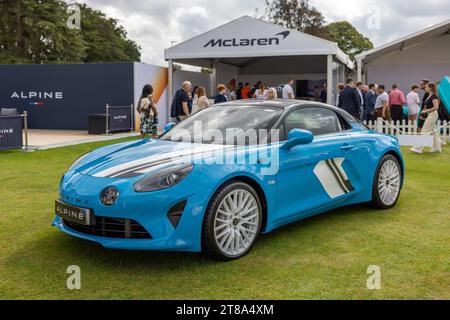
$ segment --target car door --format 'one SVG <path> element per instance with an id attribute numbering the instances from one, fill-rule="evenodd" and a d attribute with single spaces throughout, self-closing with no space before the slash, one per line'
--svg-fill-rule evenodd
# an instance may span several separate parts
<path id="1" fill-rule="evenodd" d="M 288 114 L 281 128 L 281 135 L 286 137 L 292 129 L 302 129 L 311 131 L 314 135 L 314 139 L 312 143 L 305 145 L 299 145 L 287 151 L 280 149 L 280 164 L 277 179 L 277 215 L 276 220 L 281 223 L 308 215 L 318 209 L 327 207 L 336 202 L 344 200 L 352 194 L 355 190 L 345 168 L 353 148 L 350 136 L 343 130 L 341 120 L 333 109 L 322 107 L 312 106 L 310 107 L 302 107 Z"/>

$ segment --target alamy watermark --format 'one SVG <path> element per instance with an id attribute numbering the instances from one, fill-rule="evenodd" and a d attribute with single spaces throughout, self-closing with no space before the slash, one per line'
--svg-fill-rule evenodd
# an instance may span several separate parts
<path id="1" fill-rule="evenodd" d="M 173 130 L 170 141 L 177 142 L 167 155 L 172 160 L 179 163 L 235 165 L 256 165 L 260 171 L 259 173 L 264 176 L 271 176 L 277 174 L 279 170 L 280 154 L 280 132 L 278 129 L 266 130 L 262 129 L 260 130 L 250 129 L 246 130 L 235 128 L 226 129 L 225 132 L 217 129 L 204 129 L 202 121 L 194 121 L 193 130 L 189 130 L 181 128 Z M 200 148 L 198 144 L 204 144 Z"/>
<path id="2" fill-rule="evenodd" d="M 81 30 L 81 10 L 79 4 L 74 3 L 76 4 L 72 4 L 68 5 L 67 10 L 67 14 L 69 14 L 69 16 L 66 22 L 67 28 L 71 30 Z"/>
<path id="3" fill-rule="evenodd" d="M 80 290 L 81 288 L 81 269 L 79 266 L 75 265 L 71 265 L 67 267 L 66 273 L 70 276 L 67 278 L 66 285 L 69 290 Z"/>
<path id="4" fill-rule="evenodd" d="M 367 7 L 367 11 L 368 17 L 366 25 L 369 30 L 380 30 L 381 28 L 382 18 L 382 14 L 381 7 L 377 5 L 372 5 Z"/>
<path id="5" fill-rule="evenodd" d="M 367 278 L 367 288 L 370 290 L 380 290 L 381 288 L 381 268 L 376 265 L 372 265 L 367 268 L 367 274 L 371 275 Z"/>

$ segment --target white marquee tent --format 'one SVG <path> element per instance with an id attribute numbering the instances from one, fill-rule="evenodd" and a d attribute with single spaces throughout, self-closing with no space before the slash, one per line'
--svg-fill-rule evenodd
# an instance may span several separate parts
<path id="1" fill-rule="evenodd" d="M 395 83 L 403 90 L 407 92 L 413 83 L 417 83 L 421 80 L 427 78 L 433 81 L 441 80 L 443 76 L 450 75 L 450 20 L 447 20 L 430 27 L 360 54 L 356 57 L 358 64 L 358 79 L 368 83 L 376 83 L 388 86 Z"/>
<path id="2" fill-rule="evenodd" d="M 240 82 L 248 82 L 253 83 L 257 80 L 263 80 L 270 86 L 275 86 L 285 83 L 288 77 L 298 80 L 315 80 L 326 79 L 328 87 L 328 103 L 332 103 L 335 96 L 335 91 L 338 82 L 343 82 L 346 76 L 354 67 L 353 63 L 346 54 L 342 52 L 336 43 L 296 31 L 286 29 L 280 26 L 247 16 L 243 16 L 226 24 L 167 49 L 165 53 L 165 57 L 169 64 L 169 97 L 173 97 L 173 64 L 177 63 L 209 68 L 213 70 L 211 78 L 211 85 L 214 89 L 217 83 L 228 83 L 232 78 Z"/>

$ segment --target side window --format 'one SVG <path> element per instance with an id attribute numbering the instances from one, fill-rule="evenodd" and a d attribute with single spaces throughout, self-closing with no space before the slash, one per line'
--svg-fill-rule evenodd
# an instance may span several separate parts
<path id="1" fill-rule="evenodd" d="M 338 114 L 338 116 L 337 114 L 340 124 L 342 132 L 343 131 L 347 131 L 352 129 L 352 127 L 342 116 Z"/>
<path id="2" fill-rule="evenodd" d="M 315 136 L 336 133 L 342 131 L 340 123 L 335 112 L 326 108 L 314 107 L 300 109 L 293 112 L 287 117 L 284 123 L 284 126 L 286 137 L 292 129 L 301 129 L 311 131 Z"/>

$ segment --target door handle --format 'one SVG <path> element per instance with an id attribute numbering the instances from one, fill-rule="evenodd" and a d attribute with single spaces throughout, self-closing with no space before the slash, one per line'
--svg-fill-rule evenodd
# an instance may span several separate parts
<path id="1" fill-rule="evenodd" d="M 348 145 L 346 144 L 342 146 L 341 149 L 341 150 L 346 151 L 350 151 L 354 149 L 354 146 L 352 145 Z"/>

